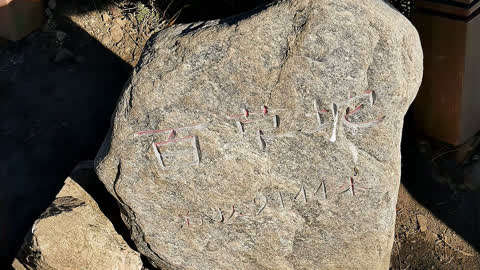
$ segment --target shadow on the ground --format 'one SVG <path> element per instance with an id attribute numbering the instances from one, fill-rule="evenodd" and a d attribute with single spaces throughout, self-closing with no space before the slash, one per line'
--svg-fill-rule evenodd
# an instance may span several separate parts
<path id="1" fill-rule="evenodd" d="M 38 32 L 19 42 L 11 43 L 6 47 L 0 47 L 0 137 L 2 153 L 0 157 L 0 177 L 2 181 L 0 192 L 0 244 L 1 266 L 10 264 L 26 233 L 31 227 L 34 221 L 50 205 L 72 168 L 81 160 L 93 159 L 109 127 L 110 118 L 123 85 L 130 73 L 131 67 L 118 58 L 83 31 L 71 23 L 66 22 L 58 28 L 68 34 L 63 47 L 68 49 L 76 56 L 55 64 L 54 59 L 59 50 L 55 33 Z"/>
<path id="2" fill-rule="evenodd" d="M 418 146 L 416 139 L 416 132 L 412 126 L 413 120 L 410 112 L 406 115 L 402 144 L 402 182 L 412 197 L 429 210 L 439 219 L 474 247 L 478 251 L 480 251 L 480 191 L 469 191 L 452 188 L 446 183 L 442 183 L 434 179 L 435 173 L 430 155 L 426 155 Z M 446 170 L 450 168 L 442 168 Z"/>

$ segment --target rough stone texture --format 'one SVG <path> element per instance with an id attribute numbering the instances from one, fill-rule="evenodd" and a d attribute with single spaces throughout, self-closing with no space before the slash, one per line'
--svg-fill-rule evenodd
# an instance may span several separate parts
<path id="1" fill-rule="evenodd" d="M 311 1 L 300 0 L 281 2 L 239 17 L 173 27 L 158 33 L 149 42 L 139 63 L 126 87 L 115 112 L 111 130 L 96 158 L 96 170 L 101 180 L 126 211 L 124 219 L 138 248 L 155 266 L 167 269 L 388 269 L 393 239 L 396 201 L 400 178 L 400 144 L 403 118 L 417 91 L 422 77 L 422 53 L 417 32 L 405 18 L 382 0 Z"/>
<path id="2" fill-rule="evenodd" d="M 24 243 L 12 266 L 15 270 L 32 269 L 38 270 L 99 269 L 123 270 L 142 269 L 143 265 L 139 253 L 130 248 L 121 236 L 117 234 L 112 224 L 103 214 L 94 200 L 74 180 L 67 178 L 63 187 L 52 204 L 33 225 L 31 234 L 27 235 Z"/>

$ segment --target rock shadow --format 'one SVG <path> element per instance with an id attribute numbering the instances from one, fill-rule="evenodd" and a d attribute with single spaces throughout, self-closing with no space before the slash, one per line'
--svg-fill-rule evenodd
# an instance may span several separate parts
<path id="1" fill-rule="evenodd" d="M 474 247 L 478 251 L 480 251 L 480 191 L 475 191 L 459 190 L 446 183 L 442 183 L 435 179 L 436 170 L 430 156 L 423 154 L 416 141 L 417 134 L 414 128 L 414 123 L 412 115 L 412 108 L 405 118 L 404 130 L 402 140 L 402 182 L 408 191 L 416 200 L 430 211 L 439 219 Z M 440 169 L 445 170 L 451 170 L 444 164 Z"/>
<path id="2" fill-rule="evenodd" d="M 0 158 L 0 176 L 3 181 L 0 191 L 0 265 L 2 269 L 8 269 L 25 236 L 34 222 L 52 202 L 72 169 L 80 160 L 93 159 L 109 129 L 111 116 L 124 84 L 130 75 L 132 68 L 73 23 L 66 19 L 56 28 L 68 34 L 60 49 L 55 32 L 36 32 L 18 42 L 11 42 L 0 48 L 0 112 L 2 116 L 0 123 L 0 140 L 2 144 L 2 154 Z M 68 49 L 72 54 L 60 62 L 53 61 L 61 49 Z M 48 216 L 59 211 L 68 211 L 69 207 L 59 206 L 46 212 Z M 72 207 L 78 204 L 71 202 Z"/>
<path id="3" fill-rule="evenodd" d="M 39 219 L 43 219 L 54 216 L 58 215 L 65 212 L 70 212 L 75 208 L 80 207 L 85 205 L 85 202 L 71 196 L 66 196 L 62 197 L 59 197 L 55 199 L 45 212 L 40 215 Z"/>

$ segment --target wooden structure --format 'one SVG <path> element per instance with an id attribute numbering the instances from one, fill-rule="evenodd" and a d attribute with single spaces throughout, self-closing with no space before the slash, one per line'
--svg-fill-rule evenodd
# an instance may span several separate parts
<path id="1" fill-rule="evenodd" d="M 414 117 L 418 129 L 426 135 L 454 145 L 462 144 L 480 130 L 480 15 L 480 0 L 416 0 L 417 7 L 413 21 L 419 32 L 424 52 L 424 78 L 418 95 L 414 103 Z"/>

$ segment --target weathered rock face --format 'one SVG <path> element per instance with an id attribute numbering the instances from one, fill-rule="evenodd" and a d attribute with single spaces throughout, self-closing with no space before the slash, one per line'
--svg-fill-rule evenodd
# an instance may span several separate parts
<path id="1" fill-rule="evenodd" d="M 155 266 L 167 269 L 387 269 L 393 240 L 395 209 L 400 178 L 400 142 L 404 114 L 415 96 L 422 78 L 422 54 L 417 32 L 409 22 L 384 2 L 377 0 L 313 1 L 300 0 L 281 2 L 243 17 L 173 27 L 159 33 L 151 39 L 117 107 L 111 131 L 96 158 L 96 170 L 101 180 L 126 211 L 124 219 L 139 250 L 149 258 Z"/>
<path id="2" fill-rule="evenodd" d="M 24 244 L 12 266 L 17 270 L 26 269 L 45 270 L 86 269 L 114 269 L 119 270 L 142 269 L 143 265 L 139 253 L 131 249 L 116 231 L 110 222 L 103 214 L 94 200 L 75 182 L 68 177 L 64 186 L 57 196 L 55 200 L 34 224 L 32 228 L 32 233 L 27 236 Z"/>

